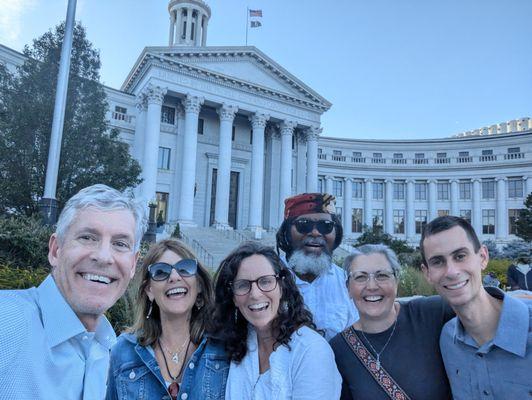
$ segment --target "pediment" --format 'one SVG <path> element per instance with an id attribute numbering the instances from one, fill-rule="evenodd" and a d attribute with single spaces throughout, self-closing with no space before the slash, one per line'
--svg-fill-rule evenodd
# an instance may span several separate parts
<path id="1" fill-rule="evenodd" d="M 308 103 L 325 111 L 330 108 L 332 104 L 264 54 L 254 47 L 205 47 L 191 48 L 175 47 L 150 47 L 145 49 L 128 77 L 122 86 L 123 90 L 131 90 L 136 72 L 140 69 L 147 59 L 158 59 L 162 62 L 173 64 L 177 67 L 194 68 L 196 72 L 227 81 L 231 81 L 237 84 L 285 98 L 291 98 L 295 101 Z"/>

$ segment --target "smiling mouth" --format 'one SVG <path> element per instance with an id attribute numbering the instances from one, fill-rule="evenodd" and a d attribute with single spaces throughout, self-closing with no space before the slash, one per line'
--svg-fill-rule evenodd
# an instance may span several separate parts
<path id="1" fill-rule="evenodd" d="M 174 288 L 170 289 L 165 293 L 167 297 L 183 297 L 188 293 L 188 289 L 187 289 L 183 287 L 176 287 L 178 288 Z"/>
<path id="2" fill-rule="evenodd" d="M 449 285 L 444 285 L 445 288 L 449 290 L 456 290 L 461 288 L 465 286 L 469 281 L 470 280 L 466 280 L 455 284 Z"/>
<path id="3" fill-rule="evenodd" d="M 254 304 L 248 306 L 248 309 L 253 312 L 258 312 L 266 310 L 269 306 L 269 303 L 265 302 L 260 303 Z"/>
<path id="4" fill-rule="evenodd" d="M 105 284 L 110 284 L 113 280 L 110 278 L 106 276 L 96 274 L 88 273 L 82 273 L 81 275 L 83 279 L 87 280 L 87 281 L 100 283 Z"/>
<path id="5" fill-rule="evenodd" d="M 382 301 L 384 297 L 380 295 L 370 295 L 372 296 L 367 296 L 363 297 L 364 301 L 369 302 L 377 302 Z"/>

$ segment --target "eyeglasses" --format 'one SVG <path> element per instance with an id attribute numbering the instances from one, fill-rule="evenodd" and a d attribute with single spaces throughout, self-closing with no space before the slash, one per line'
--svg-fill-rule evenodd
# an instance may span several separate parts
<path id="1" fill-rule="evenodd" d="M 255 280 L 240 279 L 233 281 L 230 285 L 232 289 L 234 295 L 239 296 L 247 295 L 251 290 L 252 284 L 256 283 L 258 288 L 263 292 L 269 292 L 274 290 L 277 286 L 277 282 L 279 278 L 279 275 L 264 275 Z"/>
<path id="2" fill-rule="evenodd" d="M 395 273 L 391 271 L 377 271 L 373 273 L 360 272 L 356 271 L 358 272 L 353 272 L 349 273 L 349 277 L 357 284 L 363 285 L 368 283 L 372 277 L 377 283 L 383 283 L 383 284 L 391 282 L 391 280 L 395 278 Z"/>
<path id="3" fill-rule="evenodd" d="M 157 281 L 162 281 L 167 280 L 170 276 L 173 268 L 182 277 L 191 277 L 197 273 L 197 261 L 193 259 L 182 259 L 173 265 L 167 264 L 169 263 L 160 262 L 152 264 L 148 267 L 148 272 L 152 280 Z"/>
<path id="4" fill-rule="evenodd" d="M 315 227 L 321 235 L 325 235 L 330 234 L 334 228 L 334 222 L 331 220 L 319 220 L 315 221 L 315 220 L 306 219 L 302 218 L 303 219 L 298 219 L 293 222 L 293 224 L 298 232 L 301 234 L 307 234 L 311 232 Z"/>

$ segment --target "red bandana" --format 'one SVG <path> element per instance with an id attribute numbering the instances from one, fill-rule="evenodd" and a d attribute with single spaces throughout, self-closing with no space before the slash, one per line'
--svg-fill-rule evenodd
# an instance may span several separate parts
<path id="1" fill-rule="evenodd" d="M 296 217 L 301 215 L 315 213 L 322 213 L 335 214 L 335 197 L 326 193 L 304 193 L 285 199 L 285 205 L 284 218 Z"/>

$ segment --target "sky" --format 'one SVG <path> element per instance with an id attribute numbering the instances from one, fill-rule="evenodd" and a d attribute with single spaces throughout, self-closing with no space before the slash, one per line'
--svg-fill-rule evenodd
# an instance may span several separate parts
<path id="1" fill-rule="evenodd" d="M 247 8 L 263 10 L 262 27 L 249 30 L 248 44 L 257 47 L 333 104 L 322 117 L 323 135 L 357 139 L 418 139 L 443 137 L 513 119 L 532 116 L 532 0 L 336 0 L 327 2 L 315 0 L 207 0 L 212 10 L 208 31 L 207 46 L 245 45 Z M 167 9 L 168 0 L 78 0 L 76 17 L 87 29 L 88 38 L 100 52 L 102 64 L 101 81 L 109 86 L 119 89 L 144 46 L 168 46 L 169 16 Z M 0 43 L 19 51 L 33 40 L 66 18 L 67 0 L 0 0 Z"/>

